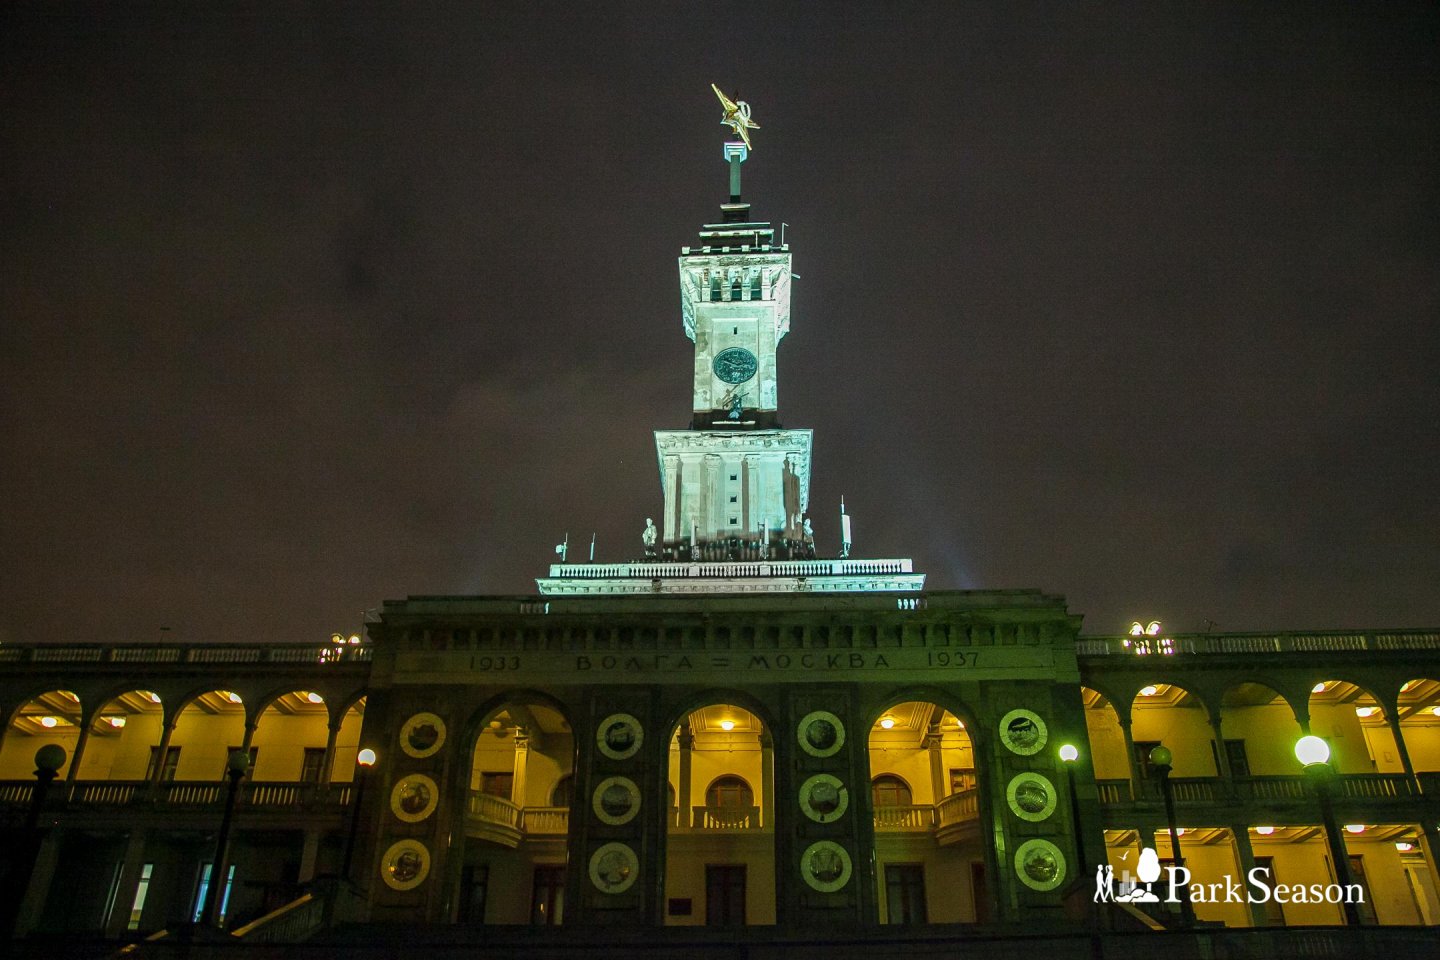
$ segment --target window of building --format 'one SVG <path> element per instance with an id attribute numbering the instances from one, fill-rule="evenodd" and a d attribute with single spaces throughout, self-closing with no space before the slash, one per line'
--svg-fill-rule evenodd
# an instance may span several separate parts
<path id="1" fill-rule="evenodd" d="M 736 926 L 745 924 L 746 865 L 724 865 L 706 864 L 706 926 Z"/>
<path id="2" fill-rule="evenodd" d="M 209 888 L 213 863 L 206 862 L 200 869 L 192 913 L 192 922 L 200 922 Z M 221 895 L 216 918 L 217 923 L 222 923 L 226 917 L 236 869 L 235 864 L 230 864 L 226 873 L 225 885 Z"/>
<path id="3" fill-rule="evenodd" d="M 728 498 L 730 503 L 738 503 L 738 495 L 732 495 Z"/>
<path id="4" fill-rule="evenodd" d="M 913 802 L 911 789 L 905 781 L 896 775 L 884 774 L 873 778 L 872 783 L 872 799 L 875 807 L 890 806 L 911 806 Z"/>
<path id="5" fill-rule="evenodd" d="M 488 891 L 489 868 L 487 864 L 465 864 L 462 869 L 459 900 L 458 921 L 462 923 L 483 924 L 485 917 L 485 909 Z"/>
<path id="6" fill-rule="evenodd" d="M 1225 739 L 1224 747 L 1231 775 L 1238 778 L 1251 776 L 1245 742 L 1243 739 Z"/>
<path id="7" fill-rule="evenodd" d="M 887 924 L 898 925 L 923 924 L 927 922 L 924 882 L 924 869 L 922 864 L 887 864 L 885 869 Z"/>
<path id="8" fill-rule="evenodd" d="M 147 863 L 143 865 L 140 878 L 137 884 L 135 895 L 131 906 L 129 918 L 127 924 L 127 930 L 136 932 L 140 927 L 141 921 L 150 883 L 153 876 L 154 863 Z"/>
<path id="9" fill-rule="evenodd" d="M 975 789 L 978 784 L 975 768 L 952 768 L 949 772 L 950 793 L 953 794 L 969 790 Z"/>
<path id="10" fill-rule="evenodd" d="M 490 772 L 480 773 L 480 792 L 507 800 L 512 799 L 514 771 L 500 771 Z"/>
<path id="11" fill-rule="evenodd" d="M 166 748 L 160 780 L 165 781 L 170 781 L 175 779 L 181 748 L 176 745 Z M 159 746 L 151 746 L 150 751 L 150 757 L 145 776 L 147 782 L 154 779 L 157 764 L 159 760 L 160 750 Z"/>
<path id="12" fill-rule="evenodd" d="M 536 866 L 533 877 L 531 920 L 531 925 L 558 925 L 562 923 L 564 898 L 565 870 L 564 866 Z"/>
<path id="13" fill-rule="evenodd" d="M 738 525 L 738 517 L 729 517 L 729 525 Z"/>
<path id="14" fill-rule="evenodd" d="M 745 780 L 737 776 L 727 775 L 716 779 L 707 790 L 706 801 L 708 807 L 733 810 L 748 809 L 754 806 L 753 792 Z"/>
<path id="15" fill-rule="evenodd" d="M 324 748 L 304 748 L 300 777 L 301 782 L 308 783 L 318 783 L 320 780 L 326 752 Z"/>

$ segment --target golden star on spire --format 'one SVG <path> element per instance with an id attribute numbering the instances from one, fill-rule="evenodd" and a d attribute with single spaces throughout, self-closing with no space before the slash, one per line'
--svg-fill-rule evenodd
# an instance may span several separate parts
<path id="1" fill-rule="evenodd" d="M 712 88 L 722 104 L 724 112 L 721 122 L 731 127 L 744 143 L 747 149 L 752 148 L 747 129 L 759 129 L 759 125 L 751 121 L 751 107 L 744 101 L 735 101 L 725 96 L 717 86 L 712 83 Z"/>

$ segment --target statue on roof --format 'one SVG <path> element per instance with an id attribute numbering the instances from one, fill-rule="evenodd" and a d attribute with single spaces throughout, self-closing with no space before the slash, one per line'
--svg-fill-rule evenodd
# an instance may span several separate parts
<path id="1" fill-rule="evenodd" d="M 758 125 L 751 120 L 751 109 L 749 104 L 742 100 L 733 100 L 727 97 L 716 85 L 712 83 L 712 89 L 720 100 L 724 112 L 721 123 L 731 127 L 734 132 L 743 142 L 748 150 L 751 146 L 748 129 L 759 129 Z"/>

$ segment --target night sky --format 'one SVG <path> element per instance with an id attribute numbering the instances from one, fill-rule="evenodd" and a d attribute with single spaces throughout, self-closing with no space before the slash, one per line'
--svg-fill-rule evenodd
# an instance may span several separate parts
<path id="1" fill-rule="evenodd" d="M 796 270 L 791 333 L 780 347 L 781 420 L 816 430 L 811 509 L 822 556 L 837 552 L 839 496 L 854 515 L 856 556 L 913 556 L 931 588 L 1039 588 L 1066 596 L 1090 633 L 1116 633 L 1142 615 L 1178 631 L 1440 626 L 1440 55 L 1440 8 L 1433 4 L 472 3 L 170 5 L 31 3 L 0 13 L 0 642 L 311 641 L 358 627 L 363 611 L 407 594 L 531 593 L 565 532 L 581 560 L 595 531 L 598 560 L 630 559 L 661 500 L 651 430 L 688 424 L 691 348 L 681 326 L 675 257 L 727 197 L 715 83 L 751 103 L 760 129 L 744 182 L 757 219 L 786 222 Z"/>

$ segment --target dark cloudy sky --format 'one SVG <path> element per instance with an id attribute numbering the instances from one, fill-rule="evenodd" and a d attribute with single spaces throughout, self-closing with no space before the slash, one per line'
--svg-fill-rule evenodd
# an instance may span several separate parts
<path id="1" fill-rule="evenodd" d="M 744 178 L 758 218 L 788 222 L 796 272 L 791 333 L 781 346 L 781 417 L 816 431 L 812 508 L 821 551 L 835 551 L 841 493 L 855 516 L 857 554 L 913 557 L 933 588 L 1039 588 L 1065 594 L 1092 633 L 1120 631 L 1132 616 L 1160 617 L 1174 630 L 1440 626 L 1440 426 L 1437 205 L 1440 195 L 1440 14 L 1434 4 L 529 3 L 12 4 L 0 27 L 0 642 L 179 639 L 310 641 L 356 625 L 364 609 L 406 594 L 528 592 L 564 533 L 609 560 L 632 556 L 660 498 L 651 430 L 688 422 L 690 345 L 681 328 L 675 258 L 726 196 L 714 81 L 749 101 L 762 128 Z"/>

